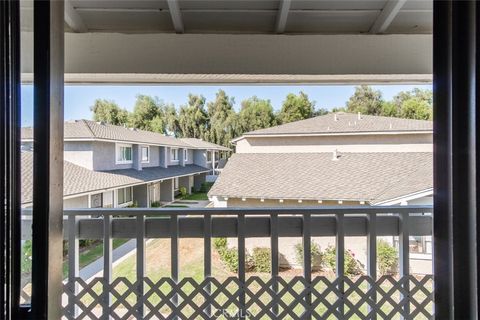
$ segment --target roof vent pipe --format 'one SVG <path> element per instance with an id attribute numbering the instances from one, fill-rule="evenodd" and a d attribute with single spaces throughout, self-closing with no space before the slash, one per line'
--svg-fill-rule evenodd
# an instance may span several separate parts
<path id="1" fill-rule="evenodd" d="M 338 118 L 336 112 L 334 115 L 334 121 L 338 121 Z"/>
<path id="2" fill-rule="evenodd" d="M 336 148 L 333 152 L 333 156 L 332 159 L 333 161 L 337 161 L 339 156 L 338 155 L 338 151 Z"/>
<path id="3" fill-rule="evenodd" d="M 359 111 L 357 115 L 358 119 L 358 120 L 362 120 L 361 114 Z"/>

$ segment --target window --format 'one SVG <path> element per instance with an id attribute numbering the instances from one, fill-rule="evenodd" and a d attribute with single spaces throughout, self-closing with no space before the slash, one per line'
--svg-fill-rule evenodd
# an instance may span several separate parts
<path id="1" fill-rule="evenodd" d="M 117 144 L 116 149 L 116 163 L 119 164 L 125 164 L 132 163 L 132 147 L 131 145 L 121 144 Z"/>
<path id="2" fill-rule="evenodd" d="M 207 151 L 207 162 L 211 162 L 212 160 L 212 152 L 211 151 Z"/>
<path id="3" fill-rule="evenodd" d="M 126 187 L 128 188 L 118 189 L 117 193 L 118 199 L 117 203 L 120 205 L 126 204 L 132 201 L 132 187 Z"/>
<path id="4" fill-rule="evenodd" d="M 188 161 L 188 150 L 186 149 L 184 149 L 184 160 L 185 162 Z"/>
<path id="5" fill-rule="evenodd" d="M 179 160 L 178 155 L 178 149 L 171 149 L 171 160 L 173 161 L 177 161 Z"/>
<path id="6" fill-rule="evenodd" d="M 141 147 L 141 152 L 142 162 L 147 163 L 149 162 L 149 157 L 150 151 L 149 153 L 150 148 L 147 146 L 143 146 L 145 147 Z"/>

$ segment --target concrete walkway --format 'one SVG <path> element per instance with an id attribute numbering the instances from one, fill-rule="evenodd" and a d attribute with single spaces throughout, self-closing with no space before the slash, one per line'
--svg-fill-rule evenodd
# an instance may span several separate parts
<path id="1" fill-rule="evenodd" d="M 209 200 L 177 200 L 172 203 L 174 206 L 175 204 L 188 206 L 190 208 L 204 208 L 208 206 L 210 202 Z"/>
<path id="2" fill-rule="evenodd" d="M 135 253 L 136 247 L 136 240 L 132 239 L 125 243 L 119 247 L 113 250 L 112 255 L 112 265 L 114 266 L 127 258 L 131 255 Z M 100 276 L 103 270 L 103 256 L 83 268 L 79 272 L 80 277 L 83 279 L 89 279 L 96 276 Z"/>

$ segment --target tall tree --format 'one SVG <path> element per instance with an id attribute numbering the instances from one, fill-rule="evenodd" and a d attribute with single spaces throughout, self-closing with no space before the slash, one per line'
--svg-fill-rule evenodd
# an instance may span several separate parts
<path id="1" fill-rule="evenodd" d="M 319 109 L 315 109 L 313 115 L 315 117 L 325 115 L 329 113 L 329 110 L 325 108 L 317 108 Z"/>
<path id="2" fill-rule="evenodd" d="M 180 137 L 181 135 L 181 129 L 179 123 L 178 114 L 176 109 L 174 105 L 172 104 L 167 104 L 162 106 L 162 112 L 164 116 L 166 124 L 165 130 L 167 134 L 172 135 L 176 137 Z"/>
<path id="3" fill-rule="evenodd" d="M 224 90 L 219 90 L 214 101 L 208 103 L 208 113 L 211 124 L 208 136 L 208 141 L 225 146 L 230 146 L 230 140 L 237 136 L 238 128 L 237 114 L 233 108 L 234 103 L 234 99 L 227 96 Z"/>
<path id="4" fill-rule="evenodd" d="M 163 104 L 158 98 L 139 94 L 136 98 L 134 109 L 129 119 L 129 125 L 135 128 L 145 130 L 157 132 L 161 133 L 165 133 L 167 129 L 167 122 L 164 114 L 162 108 Z"/>
<path id="5" fill-rule="evenodd" d="M 312 117 L 314 113 L 314 107 L 315 103 L 309 100 L 308 95 L 301 91 L 298 95 L 292 94 L 293 93 L 288 94 L 285 101 L 283 102 L 282 107 L 277 117 L 277 121 L 281 124 L 307 119 Z"/>
<path id="6" fill-rule="evenodd" d="M 410 91 L 403 91 L 398 94 L 394 97 L 393 102 L 396 105 L 399 118 L 400 117 L 414 119 L 428 120 L 432 120 L 433 114 L 433 94 L 431 90 L 424 90 L 419 88 L 415 88 Z"/>
<path id="7" fill-rule="evenodd" d="M 128 111 L 119 107 L 114 101 L 103 99 L 96 99 L 93 106 L 90 107 L 90 109 L 93 113 L 93 119 L 96 121 L 101 121 L 109 124 L 118 125 L 123 125 L 127 123 L 128 119 Z"/>
<path id="8" fill-rule="evenodd" d="M 275 117 L 272 106 L 270 100 L 266 100 L 260 99 L 254 96 L 241 102 L 241 109 L 238 116 L 239 124 L 239 129 L 243 132 L 241 133 L 270 127 L 275 124 Z"/>
<path id="9" fill-rule="evenodd" d="M 189 94 L 188 99 L 188 103 L 180 108 L 178 120 L 182 138 L 183 137 L 197 138 L 204 139 L 208 139 L 207 135 L 209 126 L 209 120 L 208 115 L 205 109 L 205 105 L 206 101 L 205 97 L 201 95 L 197 95 Z"/>
<path id="10" fill-rule="evenodd" d="M 383 101 L 381 92 L 367 85 L 356 86 L 354 93 L 347 102 L 347 112 L 355 113 L 359 112 L 363 114 L 372 115 L 382 115 L 382 108 L 384 101 Z"/>

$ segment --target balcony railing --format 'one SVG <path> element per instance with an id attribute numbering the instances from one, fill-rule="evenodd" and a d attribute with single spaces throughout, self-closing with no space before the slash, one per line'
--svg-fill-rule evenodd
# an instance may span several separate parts
<path id="1" fill-rule="evenodd" d="M 432 208 L 428 206 L 403 206 L 399 207 L 335 207 L 279 209 L 104 209 L 66 210 L 65 237 L 68 242 L 68 277 L 64 283 L 64 319 L 226 319 L 230 317 L 248 319 L 361 319 L 390 318 L 419 319 L 433 317 L 433 287 L 431 275 L 411 275 L 409 271 L 409 236 L 430 236 L 432 232 Z M 212 276 L 212 237 L 236 238 L 238 242 L 238 275 L 219 279 Z M 203 279 L 179 278 L 179 241 L 182 237 L 203 239 Z M 169 238 L 171 276 L 154 279 L 145 275 L 146 239 Z M 125 277 L 112 277 L 112 242 L 113 238 L 136 239 L 136 276 L 134 281 Z M 335 237 L 336 265 L 335 277 L 312 275 L 311 247 L 313 237 Z M 89 279 L 79 277 L 79 239 L 103 239 L 103 276 Z M 270 238 L 271 262 L 270 276 L 248 276 L 246 272 L 246 238 Z M 282 277 L 279 272 L 279 241 L 280 237 L 298 237 L 302 239 L 303 255 L 303 276 Z M 366 237 L 367 249 L 366 276 L 345 277 L 345 237 Z M 377 237 L 398 236 L 399 271 L 397 276 L 377 276 Z"/>

